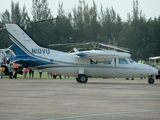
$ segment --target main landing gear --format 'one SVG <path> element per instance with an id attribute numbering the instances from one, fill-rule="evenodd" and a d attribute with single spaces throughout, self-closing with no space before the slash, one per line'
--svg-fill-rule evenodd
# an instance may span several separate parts
<path id="1" fill-rule="evenodd" d="M 88 81 L 88 77 L 84 74 L 80 74 L 79 74 L 77 79 L 76 77 L 77 82 L 82 83 L 86 83 Z"/>
<path id="2" fill-rule="evenodd" d="M 151 75 L 148 79 L 148 83 L 150 84 L 154 84 L 154 77 L 152 76 Z"/>

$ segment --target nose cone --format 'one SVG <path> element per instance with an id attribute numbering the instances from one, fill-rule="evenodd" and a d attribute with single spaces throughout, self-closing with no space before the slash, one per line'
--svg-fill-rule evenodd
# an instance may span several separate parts
<path id="1" fill-rule="evenodd" d="M 137 63 L 138 67 L 137 65 L 137 68 L 142 69 L 138 72 L 142 75 L 140 76 L 145 76 L 145 77 L 153 75 L 157 75 L 158 74 L 158 70 L 155 68 L 148 65 L 144 64 Z"/>
<path id="2" fill-rule="evenodd" d="M 157 75 L 158 74 L 158 70 L 156 68 L 149 66 L 148 67 L 148 71 L 149 69 L 148 73 L 149 71 L 150 75 Z"/>
<path id="3" fill-rule="evenodd" d="M 158 70 L 157 69 L 152 67 L 152 70 L 151 70 L 153 74 L 153 75 L 157 75 L 158 74 Z"/>

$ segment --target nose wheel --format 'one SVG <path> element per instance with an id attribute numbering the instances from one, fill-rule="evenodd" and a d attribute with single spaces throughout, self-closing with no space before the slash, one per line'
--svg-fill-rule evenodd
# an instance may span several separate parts
<path id="1" fill-rule="evenodd" d="M 150 84 L 154 84 L 154 80 L 153 77 L 149 77 L 148 82 Z"/>

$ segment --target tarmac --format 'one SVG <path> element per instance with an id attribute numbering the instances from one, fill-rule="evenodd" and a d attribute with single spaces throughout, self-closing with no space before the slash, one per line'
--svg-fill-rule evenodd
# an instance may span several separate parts
<path id="1" fill-rule="evenodd" d="M 115 79 L 101 79 L 91 78 L 86 84 L 82 84 L 78 83 L 73 79 L 0 79 L 0 120 L 160 120 L 160 80 L 156 80 L 154 84 L 148 84 L 148 81 L 139 79 L 135 80 Z"/>

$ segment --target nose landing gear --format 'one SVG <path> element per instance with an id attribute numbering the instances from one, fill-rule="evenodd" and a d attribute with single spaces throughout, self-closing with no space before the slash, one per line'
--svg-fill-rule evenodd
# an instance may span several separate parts
<path id="1" fill-rule="evenodd" d="M 152 76 L 151 75 L 148 79 L 148 83 L 150 84 L 154 84 L 154 77 Z"/>

